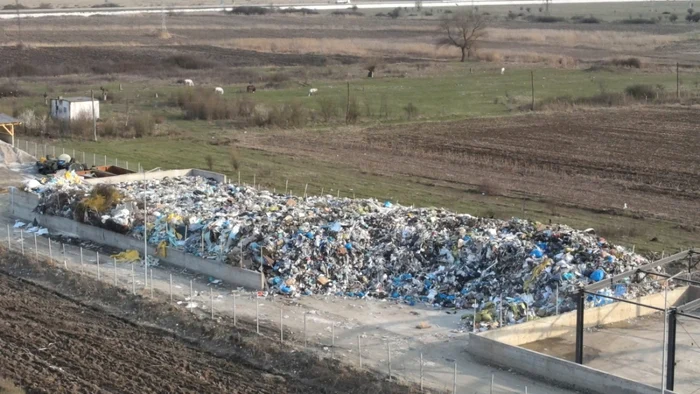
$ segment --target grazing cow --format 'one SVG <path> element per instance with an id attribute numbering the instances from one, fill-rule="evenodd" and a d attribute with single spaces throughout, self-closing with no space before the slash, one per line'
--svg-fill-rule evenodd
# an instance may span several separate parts
<path id="1" fill-rule="evenodd" d="M 247 92 L 250 93 L 255 93 L 256 91 L 256 87 L 254 85 L 250 84 L 249 84 L 246 89 Z"/>
<path id="2" fill-rule="evenodd" d="M 310 90 L 309 88 L 309 92 L 308 96 L 312 96 L 316 94 L 318 91 L 318 89 L 316 88 L 311 88 Z"/>
<path id="3" fill-rule="evenodd" d="M 214 91 L 216 92 L 214 93 L 217 93 L 221 95 L 225 94 L 224 93 L 223 89 L 220 87 L 215 87 Z"/>
<path id="4" fill-rule="evenodd" d="M 501 71 L 501 75 L 504 75 L 505 69 L 506 68 L 502 68 Z"/>
<path id="5" fill-rule="evenodd" d="M 184 82 L 185 85 L 188 86 L 194 86 L 194 84 L 193 80 L 189 79 L 185 79 Z"/>

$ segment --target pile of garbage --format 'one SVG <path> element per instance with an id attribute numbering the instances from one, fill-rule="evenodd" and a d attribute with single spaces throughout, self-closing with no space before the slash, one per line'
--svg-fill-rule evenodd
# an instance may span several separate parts
<path id="1" fill-rule="evenodd" d="M 486 219 L 435 208 L 411 208 L 371 199 L 337 198 L 329 195 L 301 198 L 198 177 L 180 177 L 94 186 L 63 179 L 31 189 L 40 195 L 39 212 L 71 218 L 124 233 L 140 239 L 146 234 L 149 244 L 181 250 L 204 258 L 217 260 L 237 266 L 243 262 L 265 272 L 270 289 L 285 295 L 340 294 L 350 297 L 373 297 L 400 300 L 408 304 L 427 303 L 444 307 L 479 309 L 479 324 L 485 329 L 495 326 L 503 305 L 503 324 L 512 324 L 534 317 L 554 314 L 556 307 L 561 313 L 576 308 L 570 295 L 579 287 L 648 263 L 646 259 L 596 235 L 593 230 L 579 231 L 563 225 L 549 225 L 516 218 L 509 220 Z M 635 297 L 660 290 L 660 285 L 641 276 L 633 276 L 629 281 L 603 293 L 620 297 Z M 599 305 L 610 302 L 608 298 L 590 297 L 589 303 Z"/>
<path id="2" fill-rule="evenodd" d="M 37 173 L 44 175 L 54 174 L 61 170 L 72 171 L 83 171 L 89 168 L 85 165 L 77 162 L 69 155 L 64 153 L 55 158 L 51 155 L 47 155 L 38 159 L 35 164 L 37 168 Z"/>

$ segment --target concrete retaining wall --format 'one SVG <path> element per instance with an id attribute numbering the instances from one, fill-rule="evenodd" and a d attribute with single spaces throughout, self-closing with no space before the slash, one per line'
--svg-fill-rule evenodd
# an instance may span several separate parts
<path id="1" fill-rule="evenodd" d="M 511 369 L 530 376 L 552 382 L 558 385 L 586 393 L 607 394 L 658 394 L 661 389 L 606 373 L 589 367 L 553 357 L 515 346 L 510 345 L 472 333 L 469 337 L 467 349 L 473 355 L 492 364 Z M 670 390 L 665 394 L 673 394 Z"/>
<path id="2" fill-rule="evenodd" d="M 504 327 L 500 329 L 484 332 L 481 336 L 503 343 L 515 346 L 538 341 L 553 337 L 561 336 L 574 331 L 576 326 L 576 310 L 556 316 L 552 316 L 521 324 Z M 625 303 L 618 302 L 604 306 L 585 309 L 584 321 L 585 327 L 590 327 L 615 323 L 628 320 L 637 317 L 649 315 L 658 312 L 652 309 Z M 682 287 L 668 292 L 668 306 L 677 306 L 696 298 L 695 292 L 687 287 Z M 664 293 L 657 293 L 632 299 L 637 302 L 661 308 L 664 308 Z"/>
<path id="3" fill-rule="evenodd" d="M 100 244 L 108 245 L 120 249 L 136 249 L 142 256 L 144 245 L 143 241 L 132 237 L 110 231 L 97 227 L 80 223 L 70 219 L 51 215 L 42 215 L 32 211 L 38 203 L 38 197 L 33 194 L 14 189 L 11 193 L 12 202 L 10 208 L 12 216 L 31 222 L 35 219 L 42 226 L 54 231 L 58 231 Z M 205 259 L 173 249 L 168 249 L 167 256 L 160 258 L 163 262 L 219 279 L 234 285 L 261 291 L 264 287 L 264 279 L 261 273 Z M 149 246 L 149 255 L 157 255 L 155 247 Z"/>

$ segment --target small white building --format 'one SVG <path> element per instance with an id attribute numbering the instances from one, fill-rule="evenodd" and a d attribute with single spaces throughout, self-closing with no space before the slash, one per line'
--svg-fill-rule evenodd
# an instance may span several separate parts
<path id="1" fill-rule="evenodd" d="M 51 117 L 62 120 L 89 119 L 91 120 L 93 116 L 93 104 L 95 118 L 99 119 L 99 102 L 97 99 L 93 100 L 89 97 L 67 97 L 69 98 L 58 97 L 58 98 L 50 100 L 50 111 Z"/>

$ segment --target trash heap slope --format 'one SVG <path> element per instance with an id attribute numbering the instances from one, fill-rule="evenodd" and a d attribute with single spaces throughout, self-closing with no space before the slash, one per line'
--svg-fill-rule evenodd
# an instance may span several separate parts
<path id="1" fill-rule="evenodd" d="M 546 316 L 554 313 L 556 287 L 560 293 L 560 312 L 575 308 L 569 295 L 575 288 L 648 263 L 643 257 L 611 244 L 591 231 L 579 231 L 564 225 L 549 225 L 516 218 L 509 220 L 486 219 L 435 208 L 411 208 L 371 199 L 354 199 L 323 196 L 298 197 L 195 177 L 166 178 L 93 187 L 68 174 L 34 189 L 41 196 L 38 212 L 70 218 L 144 239 L 144 200 L 147 208 L 147 235 L 149 244 L 179 249 L 198 256 L 238 265 L 242 258 L 265 272 L 270 288 L 280 293 L 291 295 L 327 293 L 358 297 L 387 297 L 411 304 L 423 302 L 449 307 L 468 308 L 476 304 L 481 311 L 477 317 L 483 327 L 494 327 L 499 300 L 503 299 L 505 324 L 526 320 L 526 315 Z M 659 285 L 641 276 L 635 276 L 614 290 L 619 297 L 631 297 L 658 291 Z M 596 296 L 588 300 L 599 305 L 607 300 Z"/>

